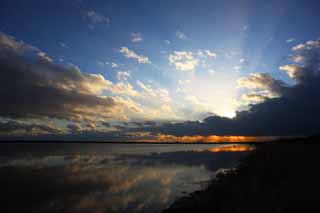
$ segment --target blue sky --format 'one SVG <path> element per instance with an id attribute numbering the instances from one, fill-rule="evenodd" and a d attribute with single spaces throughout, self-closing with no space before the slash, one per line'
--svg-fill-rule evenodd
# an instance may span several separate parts
<path id="1" fill-rule="evenodd" d="M 136 107 L 139 113 L 120 111 L 125 114 L 120 118 L 105 119 L 109 122 L 156 120 L 175 121 L 198 120 L 211 113 L 222 116 L 233 117 L 236 111 L 246 109 L 250 103 L 240 99 L 251 87 L 239 85 L 239 79 L 245 78 L 253 73 L 265 73 L 290 85 L 295 84 L 295 79 L 290 78 L 286 72 L 279 71 L 279 67 L 289 63 L 292 47 L 310 40 L 318 39 L 320 35 L 318 24 L 320 5 L 317 1 L 257 1 L 249 0 L 231 1 L 227 0 L 189 1 L 106 1 L 90 0 L 20 1 L 5 0 L 0 2 L 0 31 L 17 42 L 22 41 L 26 44 L 36 48 L 50 58 L 51 63 L 66 67 L 72 66 L 84 74 L 99 74 L 115 88 L 99 90 L 99 96 L 107 96 L 119 98 L 128 106 Z"/>

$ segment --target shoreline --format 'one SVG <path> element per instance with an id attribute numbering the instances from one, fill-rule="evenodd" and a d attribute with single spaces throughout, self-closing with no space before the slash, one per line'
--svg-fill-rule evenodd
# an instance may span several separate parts
<path id="1" fill-rule="evenodd" d="M 318 169 L 318 162 L 320 162 L 320 150 L 319 137 L 308 138 L 261 144 L 250 154 L 243 159 L 235 170 L 230 170 L 226 172 L 217 174 L 216 178 L 210 181 L 207 188 L 192 193 L 175 201 L 170 207 L 161 212 L 166 213 L 189 212 L 219 212 L 223 213 L 228 212 L 287 212 L 298 211 L 305 212 L 309 209 L 314 211 L 314 208 L 319 209 L 318 204 L 320 201 L 320 169 Z M 307 201 L 307 205 L 303 204 Z"/>

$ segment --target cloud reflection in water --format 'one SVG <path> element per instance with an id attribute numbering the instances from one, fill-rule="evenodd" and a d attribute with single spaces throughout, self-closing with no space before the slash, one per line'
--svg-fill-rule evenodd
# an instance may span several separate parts
<path id="1" fill-rule="evenodd" d="M 183 150 L 183 151 L 153 153 L 144 154 L 109 154 L 105 155 L 99 154 L 81 154 L 53 156 L 44 156 L 5 158 L 1 159 L 0 178 L 0 184 L 3 192 L 2 203 L 6 203 L 5 207 L 8 211 L 13 212 L 21 210 L 29 212 L 143 212 L 158 212 L 170 205 L 176 198 L 182 195 L 199 189 L 201 184 L 214 177 L 216 169 L 234 167 L 238 159 L 246 153 L 242 152 L 236 153 L 221 152 L 217 153 L 206 151 Z"/>

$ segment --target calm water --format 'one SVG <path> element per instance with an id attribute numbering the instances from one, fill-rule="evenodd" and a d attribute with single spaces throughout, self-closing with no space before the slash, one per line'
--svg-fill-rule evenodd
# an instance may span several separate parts
<path id="1" fill-rule="evenodd" d="M 227 145 L 188 145 L 138 144 L 0 144 L 0 185 L 3 196 L 1 196 L 4 212 L 14 212 L 18 211 L 25 212 L 145 212 L 159 212 L 170 205 L 174 200 L 189 193 L 200 189 L 206 185 L 207 181 L 214 177 L 216 172 L 222 168 L 231 168 L 237 165 L 239 159 L 249 152 L 219 152 L 219 149 Z"/>

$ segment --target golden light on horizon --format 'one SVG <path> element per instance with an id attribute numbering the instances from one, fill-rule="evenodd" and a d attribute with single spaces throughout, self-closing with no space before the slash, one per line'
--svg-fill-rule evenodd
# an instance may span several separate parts
<path id="1" fill-rule="evenodd" d="M 140 139 L 136 141 L 143 142 L 170 142 L 191 143 L 202 142 L 211 143 L 228 142 L 232 143 L 251 142 L 265 142 L 274 140 L 278 138 L 279 137 L 271 136 L 220 136 L 216 135 L 204 136 L 199 135 L 191 136 L 178 136 L 163 134 L 158 134 L 155 138 L 151 139 Z"/>

